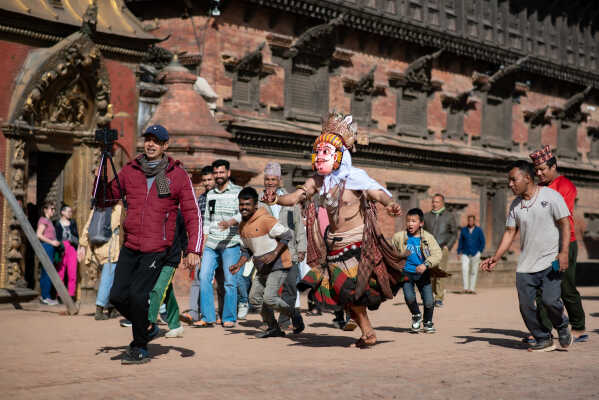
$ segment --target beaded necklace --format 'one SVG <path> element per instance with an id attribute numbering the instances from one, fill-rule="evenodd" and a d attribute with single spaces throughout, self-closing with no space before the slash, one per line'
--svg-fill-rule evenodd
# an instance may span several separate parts
<path id="1" fill-rule="evenodd" d="M 529 200 L 529 204 L 527 205 L 525 205 L 525 201 L 523 197 L 521 203 L 521 209 L 526 209 L 526 212 L 528 212 L 530 208 L 534 205 L 538 196 L 540 189 L 537 185 L 534 196 Z"/>

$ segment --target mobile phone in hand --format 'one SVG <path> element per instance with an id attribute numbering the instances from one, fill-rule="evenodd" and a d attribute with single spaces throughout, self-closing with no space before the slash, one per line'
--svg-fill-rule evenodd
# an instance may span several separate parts
<path id="1" fill-rule="evenodd" d="M 554 271 L 558 272 L 560 269 L 559 261 L 557 259 L 553 261 L 551 265 L 553 270 Z"/>

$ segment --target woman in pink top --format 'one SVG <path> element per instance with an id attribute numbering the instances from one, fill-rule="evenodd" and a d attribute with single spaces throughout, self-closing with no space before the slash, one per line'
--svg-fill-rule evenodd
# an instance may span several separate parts
<path id="1" fill-rule="evenodd" d="M 56 232 L 54 226 L 50 220 L 54 215 L 56 210 L 54 205 L 50 202 L 46 202 L 43 207 L 42 212 L 43 216 L 39 219 L 37 227 L 37 235 L 51 261 L 53 261 L 55 247 L 59 246 L 60 244 L 56 239 Z M 40 263 L 41 272 L 40 281 L 41 297 L 40 302 L 49 305 L 58 305 L 57 301 L 50 298 L 52 285 L 51 281 L 48 274 Z"/>
<path id="2" fill-rule="evenodd" d="M 65 204 L 61 207 L 59 220 L 55 224 L 57 239 L 63 243 L 64 249 L 64 254 L 61 261 L 57 264 L 57 271 L 62 281 L 64 281 L 66 271 L 68 279 L 67 284 L 69 295 L 74 299 L 76 294 L 77 274 L 77 249 L 79 245 L 79 236 L 76 222 L 72 218 L 73 212 L 70 206 Z"/>

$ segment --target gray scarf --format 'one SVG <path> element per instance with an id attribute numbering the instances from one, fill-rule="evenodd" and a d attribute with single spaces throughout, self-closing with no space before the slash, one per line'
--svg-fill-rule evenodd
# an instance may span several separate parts
<path id="1" fill-rule="evenodd" d="M 166 197 L 170 196 L 170 192 L 169 183 L 166 177 L 166 169 L 168 165 L 168 158 L 165 154 L 157 165 L 153 167 L 149 165 L 149 161 L 147 159 L 145 155 L 141 155 L 138 159 L 141 166 L 143 172 L 145 173 L 146 177 L 151 177 L 156 176 L 156 183 L 158 191 L 159 197 Z"/>

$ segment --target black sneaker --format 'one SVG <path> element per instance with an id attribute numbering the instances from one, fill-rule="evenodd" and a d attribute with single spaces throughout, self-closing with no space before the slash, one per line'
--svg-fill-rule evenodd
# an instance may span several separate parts
<path id="1" fill-rule="evenodd" d="M 574 342 L 574 338 L 569 329 L 570 328 L 566 328 L 560 335 L 559 333 L 558 339 L 561 347 L 565 349 L 567 348 Z"/>
<path id="2" fill-rule="evenodd" d="M 539 340 L 538 339 L 536 344 L 530 347 L 529 347 L 528 351 L 533 352 L 546 352 L 555 350 L 555 346 L 552 339 L 551 338 L 549 339 Z"/>
<path id="3" fill-rule="evenodd" d="M 422 314 L 414 314 L 413 316 L 412 314 L 411 327 L 411 331 L 414 332 L 418 332 L 422 330 L 423 329 L 422 318 Z"/>
<path id="4" fill-rule="evenodd" d="M 160 330 L 157 324 L 153 323 L 150 326 L 149 330 L 148 328 L 148 342 L 153 340 L 159 335 L 160 331 Z"/>
<path id="5" fill-rule="evenodd" d="M 436 332 L 436 329 L 432 321 L 426 321 L 428 322 L 424 322 L 423 327 L 424 332 L 427 333 L 431 333 L 431 334 Z"/>
<path id="6" fill-rule="evenodd" d="M 301 314 L 299 310 L 299 309 L 294 308 L 292 312 L 292 316 L 293 332 L 294 334 L 298 334 L 302 332 L 305 328 L 305 325 Z"/>
<path id="7" fill-rule="evenodd" d="M 283 332 L 279 327 L 271 329 L 270 329 L 262 333 L 260 333 L 255 337 L 260 338 L 281 337 L 285 337 L 285 332 Z"/>
<path id="8" fill-rule="evenodd" d="M 120 322 L 120 326 L 123 327 L 132 327 L 132 322 L 126 319 L 122 319 Z"/>
<path id="9" fill-rule="evenodd" d="M 129 365 L 132 364 L 142 364 L 150 362 L 150 359 L 148 351 L 144 349 L 135 347 L 126 352 L 124 356 L 121 361 L 121 364 Z"/>

